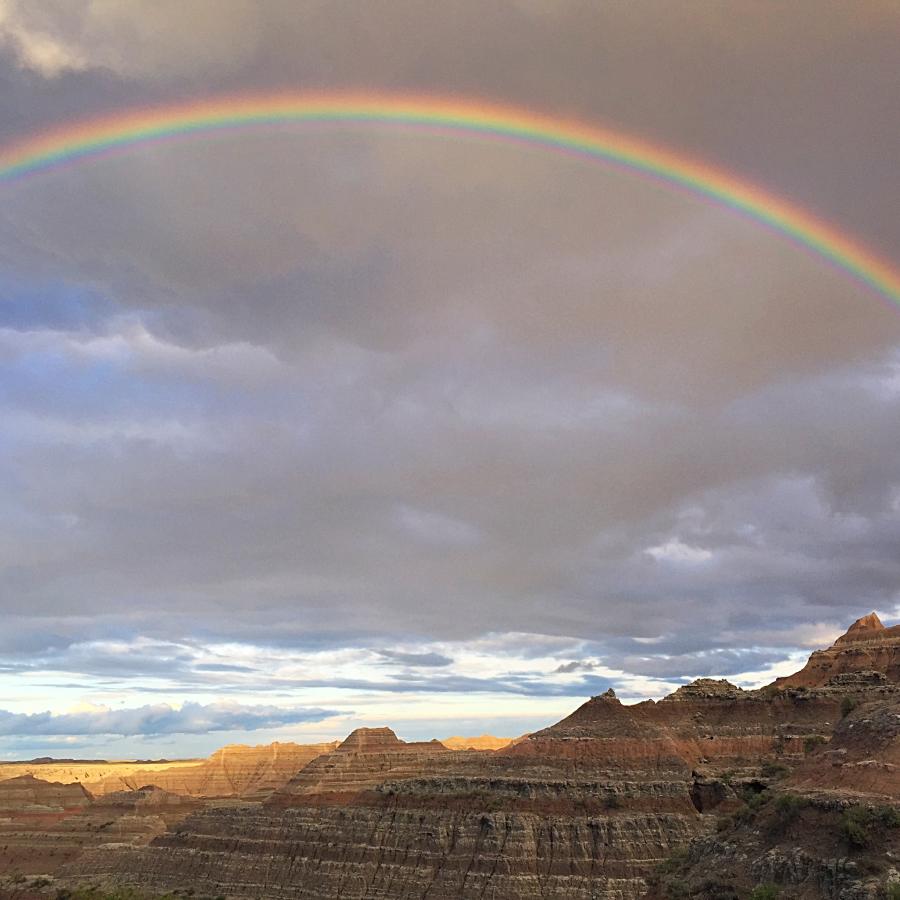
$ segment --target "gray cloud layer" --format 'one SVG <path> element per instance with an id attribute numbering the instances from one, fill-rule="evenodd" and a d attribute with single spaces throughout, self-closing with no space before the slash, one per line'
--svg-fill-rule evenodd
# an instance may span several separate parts
<path id="1" fill-rule="evenodd" d="M 210 732 L 239 730 L 248 731 L 323 720 L 337 713 L 333 711 L 311 708 L 283 708 L 263 705 L 243 706 L 235 704 L 202 704 L 187 702 L 180 708 L 174 708 L 166 704 L 150 705 L 131 709 L 96 709 L 55 715 L 49 712 L 30 714 L 17 714 L 0 709 L 0 735 L 8 736 L 39 735 L 135 735 L 150 736 L 166 734 L 202 734 Z"/>
<path id="2" fill-rule="evenodd" d="M 119 636 L 382 648 L 384 662 L 439 670 L 410 688 L 481 690 L 487 681 L 440 674 L 450 658 L 434 651 L 388 650 L 394 638 L 455 639 L 511 630 L 591 639 L 605 664 L 650 677 L 731 673 L 762 665 L 802 639 L 795 627 L 896 606 L 900 581 L 900 316 L 879 298 L 783 238 L 712 205 L 620 173 L 524 149 L 368 130 L 264 133 L 138 151 L 7 188 L 0 216 L 0 479 L 0 600 L 5 664 L 18 671 L 53 651 L 79 672 L 198 673 L 161 650 L 133 660 L 78 659 L 78 641 Z M 247 3 L 0 3 L 0 129 L 8 139 L 44 124 L 141 103 L 240 89 L 356 86 L 480 95 L 619 126 L 703 157 L 772 187 L 900 258 L 897 224 L 896 9 L 881 2 L 701 5 L 649 3 Z M 400 690 L 396 682 L 361 679 L 353 685 Z"/>

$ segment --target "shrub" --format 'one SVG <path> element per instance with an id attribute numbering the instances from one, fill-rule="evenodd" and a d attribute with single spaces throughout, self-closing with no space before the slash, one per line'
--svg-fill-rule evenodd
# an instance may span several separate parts
<path id="1" fill-rule="evenodd" d="M 749 900 L 777 900 L 780 894 L 780 891 L 775 884 L 760 884 L 755 887 L 749 896 Z"/>
<path id="2" fill-rule="evenodd" d="M 681 848 L 673 853 L 658 866 L 658 871 L 662 874 L 673 874 L 684 868 L 688 861 L 688 853 L 687 848 Z"/>
<path id="3" fill-rule="evenodd" d="M 681 880 L 677 880 L 668 883 L 665 888 L 665 895 L 668 900 L 681 900 L 690 896 L 690 891 L 687 883 Z"/>
<path id="4" fill-rule="evenodd" d="M 826 743 L 826 739 L 820 735 L 812 735 L 804 738 L 803 746 L 804 754 L 812 753 L 815 749 L 825 743 Z"/>
<path id="5" fill-rule="evenodd" d="M 698 885 L 696 890 L 692 893 L 703 897 L 706 900 L 738 900 L 738 896 L 732 884 L 719 878 L 714 877 L 706 879 Z"/>
<path id="6" fill-rule="evenodd" d="M 869 847 L 883 830 L 900 827 L 900 813 L 896 808 L 888 806 L 881 806 L 873 808 L 861 806 L 847 808 L 842 815 L 840 823 L 840 832 L 851 848 L 862 849 Z"/>
<path id="7" fill-rule="evenodd" d="M 784 831 L 795 821 L 806 804 L 805 799 L 793 794 L 787 793 L 778 796 L 774 804 L 774 815 L 771 828 L 775 831 Z"/>
<path id="8" fill-rule="evenodd" d="M 885 885 L 882 893 L 885 900 L 900 900 L 900 882 L 896 882 L 896 881 Z"/>
<path id="9" fill-rule="evenodd" d="M 806 801 L 802 798 L 794 794 L 786 793 L 781 795 L 776 799 L 775 806 L 776 813 L 781 820 L 786 821 L 793 821 L 797 816 L 802 808 L 806 805 Z"/>
<path id="10" fill-rule="evenodd" d="M 786 774 L 790 771 L 789 767 L 781 763 L 773 761 L 766 761 L 761 765 L 760 772 L 762 777 L 767 778 L 779 778 Z"/>
<path id="11" fill-rule="evenodd" d="M 886 828 L 896 828 L 900 827 L 900 810 L 892 806 L 878 806 L 874 811 L 879 823 Z"/>
<path id="12" fill-rule="evenodd" d="M 840 706 L 841 716 L 845 717 L 857 707 L 857 700 L 853 697 L 849 696 L 845 696 L 842 700 Z"/>
<path id="13" fill-rule="evenodd" d="M 716 829 L 718 832 L 722 832 L 726 831 L 736 823 L 732 816 L 723 816 L 716 819 Z"/>
<path id="14" fill-rule="evenodd" d="M 745 797 L 745 801 L 751 811 L 757 811 L 771 799 L 771 795 L 768 790 L 763 790 L 765 791 L 751 793 Z"/>

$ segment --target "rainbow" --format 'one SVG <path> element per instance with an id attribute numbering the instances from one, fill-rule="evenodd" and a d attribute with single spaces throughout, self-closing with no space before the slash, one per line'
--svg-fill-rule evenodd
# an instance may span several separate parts
<path id="1" fill-rule="evenodd" d="M 546 116 L 529 110 L 451 98 L 337 93 L 282 93 L 273 95 L 228 96 L 187 103 L 148 108 L 72 123 L 0 148 L 0 185 L 66 165 L 149 143 L 205 133 L 292 124 L 312 123 L 395 126 L 521 142 L 535 147 L 569 153 L 648 175 L 715 201 L 772 228 L 810 250 L 900 306 L 900 272 L 851 237 L 799 207 L 721 169 L 626 134 L 582 122 Z"/>

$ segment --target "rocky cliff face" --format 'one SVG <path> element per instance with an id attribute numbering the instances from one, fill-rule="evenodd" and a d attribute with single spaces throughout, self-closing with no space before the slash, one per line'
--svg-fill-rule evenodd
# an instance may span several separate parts
<path id="1" fill-rule="evenodd" d="M 170 792 L 187 796 L 213 798 L 238 797 L 260 799 L 286 784 L 307 762 L 336 748 L 339 742 L 304 745 L 288 742 L 275 742 L 271 744 L 253 746 L 229 745 L 218 750 L 205 760 L 186 760 L 147 762 L 65 761 L 41 760 L 30 762 L 0 764 L 0 781 L 24 775 L 31 775 L 42 781 L 83 784 L 93 796 L 125 790 L 136 790 L 145 785 L 155 785 Z"/>
<path id="2" fill-rule="evenodd" d="M 842 900 L 881 900 L 900 888 L 900 682 L 900 628 L 885 628 L 874 613 L 859 620 L 827 650 L 814 653 L 805 667 L 794 675 L 777 681 L 767 693 L 775 704 L 790 696 L 813 707 L 829 702 L 835 711 L 820 723 L 820 734 L 805 737 L 802 756 L 773 777 L 735 783 L 735 795 L 717 824 L 717 833 L 697 839 L 653 882 L 646 897 L 745 898 L 758 884 L 773 884 L 782 900 L 809 900 L 826 897 Z"/>
<path id="3" fill-rule="evenodd" d="M 0 782 L 27 774 L 46 782 L 58 782 L 66 784 L 79 783 L 85 785 L 93 795 L 103 792 L 104 782 L 114 786 L 111 790 L 119 790 L 125 783 L 124 779 L 131 779 L 137 773 L 140 785 L 152 781 L 154 773 L 185 767 L 192 767 L 201 764 L 203 760 L 187 760 L 151 762 L 79 760 L 62 760 L 42 759 L 25 762 L 0 763 Z"/>
<path id="4" fill-rule="evenodd" d="M 91 796 L 81 785 L 45 782 L 30 775 L 23 775 L 0 782 L 0 812 L 7 814 L 40 813 L 60 813 L 84 808 L 90 804 Z"/>
<path id="5" fill-rule="evenodd" d="M 801 754 L 804 740 L 826 728 L 839 717 L 840 699 L 836 693 L 809 694 L 787 691 L 772 694 L 758 691 L 746 692 L 726 683 L 703 679 L 683 687 L 660 702 L 648 701 L 628 706 L 621 704 L 612 691 L 592 699 L 556 725 L 532 735 L 500 753 L 505 755 L 568 758 L 577 763 L 602 766 L 608 770 L 667 771 L 684 774 L 699 768 L 724 768 L 755 764 L 768 755 Z"/>
<path id="6" fill-rule="evenodd" d="M 669 890 L 653 883 L 653 871 L 673 851 L 690 846 L 677 877 L 698 897 L 744 896 L 763 877 L 817 891 L 827 878 L 830 854 L 841 846 L 840 828 L 847 800 L 840 790 L 879 791 L 883 802 L 900 800 L 895 777 L 898 751 L 898 636 L 869 616 L 794 677 L 758 691 L 743 691 L 723 680 L 701 679 L 658 702 L 622 705 L 612 691 L 588 701 L 560 722 L 497 751 L 454 751 L 437 742 L 405 744 L 389 729 L 359 729 L 337 748 L 314 759 L 263 804 L 222 806 L 196 813 L 146 846 L 83 854 L 68 870 L 73 879 L 98 878 L 159 890 L 186 889 L 237 897 L 360 898 L 554 898 L 626 900 Z M 832 837 L 817 844 L 813 833 L 796 854 L 778 828 L 784 816 L 813 827 L 834 827 Z M 711 870 L 727 874 L 745 893 L 703 893 Z M 840 871 L 842 898 L 862 898 L 850 868 Z M 793 793 L 819 797 L 794 808 Z"/>
<path id="7" fill-rule="evenodd" d="M 101 795 L 112 791 L 133 790 L 151 784 L 170 792 L 186 796 L 211 798 L 224 797 L 262 798 L 283 786 L 303 767 L 318 756 L 336 748 L 337 742 L 307 745 L 275 742 L 271 744 L 254 746 L 228 745 L 215 752 L 208 760 L 189 766 L 175 766 L 170 769 L 138 770 L 110 776 L 98 782 L 88 781 L 84 784 L 92 794 Z"/>
<path id="8" fill-rule="evenodd" d="M 900 693 L 886 687 L 883 691 L 871 690 L 863 694 L 858 705 L 854 705 L 837 724 L 828 743 L 815 748 L 816 752 L 809 753 L 791 779 L 791 784 L 798 787 L 863 794 L 900 802 Z"/>
<path id="9" fill-rule="evenodd" d="M 900 682 L 900 626 L 886 628 L 874 612 L 857 620 L 844 635 L 837 639 L 830 648 L 814 652 L 804 668 L 791 676 L 777 679 L 775 683 L 776 687 L 823 687 L 835 676 L 870 671 L 882 673 L 892 682 Z"/>
<path id="10" fill-rule="evenodd" d="M 298 808 L 281 811 L 218 809 L 186 821 L 182 827 L 156 840 L 150 849 L 94 856 L 91 877 L 101 874 L 119 881 L 162 889 L 178 884 L 201 886 L 207 892 L 246 897 L 361 898 L 387 897 L 447 900 L 482 897 L 551 898 L 633 897 L 642 889 L 644 871 L 696 833 L 692 820 L 662 815 L 574 817 L 487 812 L 441 811 L 364 806 L 355 808 Z"/>
<path id="11" fill-rule="evenodd" d="M 0 874 L 16 873 L 52 876 L 63 866 L 74 861 L 88 849 L 146 844 L 198 808 L 198 802 L 153 788 L 111 794 L 94 801 L 81 784 L 50 783 L 27 775 L 0 782 Z M 6 896 L 0 883 L 0 897 Z"/>
<path id="12" fill-rule="evenodd" d="M 759 802 L 743 806 L 735 815 L 721 819 L 716 833 L 698 838 L 649 879 L 646 900 L 677 897 L 698 900 L 742 900 L 764 885 L 770 889 L 765 895 L 787 900 L 885 900 L 900 882 L 896 859 L 900 856 L 900 814 L 895 807 L 874 803 L 867 798 L 838 796 L 832 793 L 799 794 L 776 790 L 758 796 Z"/>
<path id="13" fill-rule="evenodd" d="M 476 737 L 453 736 L 441 739 L 441 743 L 449 749 L 454 750 L 499 750 L 513 743 L 517 739 L 497 737 L 490 735 L 484 734 Z"/>
<path id="14" fill-rule="evenodd" d="M 438 741 L 410 743 L 399 740 L 391 728 L 361 728 L 354 731 L 333 752 L 321 755 L 304 767 L 281 789 L 274 795 L 271 802 L 279 806 L 297 805 L 312 797 L 317 804 L 324 802 L 334 804 L 353 801 L 361 791 L 371 790 L 387 780 L 396 780 L 418 774 L 429 761 L 452 753 Z"/>

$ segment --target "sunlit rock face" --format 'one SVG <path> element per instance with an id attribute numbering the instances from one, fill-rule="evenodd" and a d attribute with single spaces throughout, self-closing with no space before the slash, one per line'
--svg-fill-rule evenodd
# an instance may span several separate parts
<path id="1" fill-rule="evenodd" d="M 713 833 L 719 816 L 742 807 L 747 793 L 782 784 L 819 789 L 877 791 L 899 799 L 895 774 L 900 743 L 895 718 L 900 695 L 894 653 L 897 637 L 873 617 L 864 618 L 830 649 L 814 655 L 801 673 L 757 691 L 744 691 L 723 680 L 699 679 L 662 700 L 625 705 L 611 692 L 592 698 L 560 722 L 496 750 L 454 750 L 437 741 L 406 743 L 389 728 L 358 729 L 338 746 L 312 759 L 261 804 L 221 805 L 195 813 L 145 846 L 85 853 L 66 870 L 72 879 L 103 879 L 161 891 L 190 888 L 207 895 L 329 898 L 557 898 L 626 900 L 644 896 L 656 866 L 676 850 Z"/>
<path id="2" fill-rule="evenodd" d="M 471 737 L 456 736 L 440 739 L 442 743 L 450 750 L 499 750 L 513 743 L 516 739 L 505 738 L 485 734 Z"/>
<path id="3" fill-rule="evenodd" d="M 305 745 L 275 742 L 266 746 L 228 745 L 215 752 L 206 760 L 189 766 L 175 765 L 170 768 L 142 769 L 113 774 L 99 781 L 88 781 L 84 784 L 93 794 L 100 795 L 111 791 L 132 790 L 150 784 L 181 795 L 206 798 L 240 797 L 250 799 L 259 799 L 284 786 L 304 765 L 322 754 L 335 749 L 337 742 Z"/>
<path id="4" fill-rule="evenodd" d="M 778 687 L 823 687 L 835 676 L 871 671 L 880 673 L 893 682 L 900 682 L 900 626 L 885 627 L 874 612 L 857 620 L 844 635 L 838 638 L 830 648 L 814 652 L 804 668 L 795 674 L 775 680 Z"/>
<path id="5" fill-rule="evenodd" d="M 0 813 L 48 813 L 69 811 L 89 806 L 92 796 L 79 784 L 50 783 L 27 774 L 0 782 Z"/>

